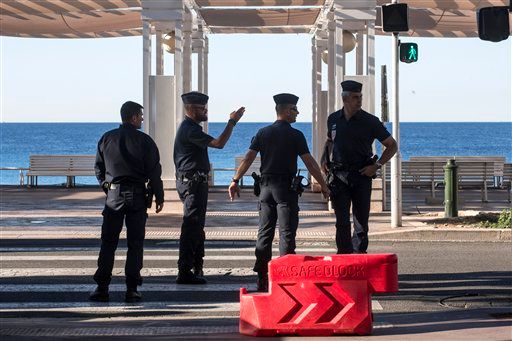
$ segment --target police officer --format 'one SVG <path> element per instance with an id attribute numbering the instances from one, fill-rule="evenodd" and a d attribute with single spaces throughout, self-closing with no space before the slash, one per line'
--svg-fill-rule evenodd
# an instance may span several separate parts
<path id="1" fill-rule="evenodd" d="M 229 120 L 223 132 L 216 139 L 202 131 L 201 122 L 207 121 L 208 115 L 207 104 L 209 96 L 195 91 L 181 95 L 185 110 L 185 117 L 176 134 L 174 148 L 174 161 L 176 169 L 176 185 L 179 196 L 184 205 L 184 214 L 181 228 L 178 267 L 178 275 L 175 283 L 182 284 L 205 284 L 206 280 L 203 277 L 204 238 L 204 229 L 208 195 L 208 174 L 210 170 L 210 165 L 207 147 L 222 149 L 230 137 L 234 127 L 243 115 L 246 108 L 242 107 L 230 114 Z"/>
<path id="2" fill-rule="evenodd" d="M 302 132 L 291 127 L 291 123 L 294 123 L 299 112 L 297 108 L 298 97 L 292 94 L 284 93 L 273 96 L 276 104 L 277 120 L 271 125 L 260 129 L 252 140 L 251 144 L 229 187 L 229 194 L 232 201 L 240 191 L 238 182 L 248 169 L 256 157 L 258 152 L 261 154 L 261 177 L 259 201 L 259 227 L 255 253 L 256 257 L 254 271 L 258 273 L 257 291 L 268 291 L 268 263 L 271 259 L 272 253 L 272 246 L 277 220 L 279 220 L 280 236 L 279 248 L 280 255 L 295 254 L 295 238 L 298 225 L 298 193 L 292 185 L 297 169 L 297 157 L 300 156 L 310 173 L 319 182 L 323 194 L 327 198 L 329 194 L 329 190 L 322 176 L 320 168 L 310 153 L 304 136 Z"/>
<path id="3" fill-rule="evenodd" d="M 337 250 L 339 254 L 354 253 L 366 253 L 368 245 L 368 224 L 372 186 L 372 178 L 376 173 L 397 151 L 397 143 L 377 117 L 362 110 L 362 84 L 351 80 L 341 82 L 342 92 L 343 108 L 331 114 L 328 118 L 326 148 L 322 157 L 322 168 L 326 174 L 329 170 L 327 162 L 327 152 L 332 151 L 332 165 L 331 169 L 333 182 L 330 183 L 332 201 L 336 217 L 336 238 Z M 375 162 L 372 158 L 372 145 L 375 139 L 379 140 L 385 148 L 381 157 Z M 354 232 L 351 240 L 350 208 L 352 204 Z"/>
<path id="4" fill-rule="evenodd" d="M 143 121 L 142 105 L 129 101 L 122 105 L 121 110 L 122 125 L 118 128 L 105 133 L 98 142 L 95 166 L 96 177 L 107 196 L 103 213 L 103 220 L 101 238 L 101 247 L 98 259 L 98 268 L 94 276 L 97 286 L 96 290 L 88 297 L 93 301 L 109 301 L 108 287 L 111 280 L 115 253 L 124 221 L 127 231 L 127 244 L 128 248 L 125 269 L 127 291 L 125 295 L 125 301 L 130 302 L 140 301 L 141 296 L 136 287 L 142 284 L 142 279 L 140 274 L 143 264 L 143 245 L 145 234 L 145 227 L 147 216 L 147 199 L 152 200 L 152 195 L 147 198 L 146 185 L 147 180 L 156 198 L 156 214 L 162 210 L 164 203 L 164 195 L 161 177 L 161 168 L 158 148 L 155 143 L 150 137 L 139 130 Z"/>

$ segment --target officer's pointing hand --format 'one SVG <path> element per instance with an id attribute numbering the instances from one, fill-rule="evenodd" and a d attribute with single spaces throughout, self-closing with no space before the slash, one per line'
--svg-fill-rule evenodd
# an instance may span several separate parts
<path id="1" fill-rule="evenodd" d="M 236 111 L 232 112 L 230 115 L 230 119 L 232 119 L 236 122 L 238 122 L 241 118 L 243 115 L 245 111 L 245 107 L 241 107 Z"/>
<path id="2" fill-rule="evenodd" d="M 237 183 L 233 182 L 232 181 L 228 189 L 229 193 L 230 199 L 232 202 L 235 198 L 235 194 L 238 196 L 236 197 L 240 197 L 240 189 Z"/>
<path id="3" fill-rule="evenodd" d="M 160 204 L 156 204 L 156 207 L 155 212 L 158 213 L 162 211 L 164 204 L 162 203 Z"/>

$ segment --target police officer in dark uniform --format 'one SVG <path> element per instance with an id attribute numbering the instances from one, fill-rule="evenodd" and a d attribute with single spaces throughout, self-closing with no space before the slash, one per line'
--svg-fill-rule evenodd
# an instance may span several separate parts
<path id="1" fill-rule="evenodd" d="M 97 286 L 96 290 L 88 297 L 93 301 L 109 301 L 108 287 L 111 280 L 115 253 L 124 221 L 127 231 L 127 244 L 128 248 L 125 269 L 127 291 L 125 295 L 125 301 L 130 302 L 140 301 L 141 296 L 136 287 L 142 284 L 142 279 L 140 274 L 143 264 L 143 246 L 148 203 L 152 202 L 152 196 L 147 196 L 146 181 L 156 197 L 156 214 L 162 210 L 164 203 L 164 194 L 161 176 L 161 168 L 158 148 L 151 137 L 139 131 L 143 120 L 142 105 L 129 101 L 122 105 L 121 110 L 122 125 L 118 128 L 105 133 L 98 142 L 95 166 L 96 177 L 107 196 L 103 213 L 103 220 L 101 238 L 101 247 L 98 259 L 98 268 L 94 276 Z"/>
<path id="2" fill-rule="evenodd" d="M 322 169 L 326 172 L 331 172 L 329 176 L 332 201 L 336 217 L 336 241 L 338 254 L 354 253 L 366 253 L 368 245 L 368 223 L 370 208 L 372 185 L 372 178 L 376 173 L 397 151 L 397 143 L 377 117 L 361 109 L 362 103 L 362 84 L 354 81 L 349 80 L 341 83 L 342 89 L 343 108 L 331 114 L 328 118 L 328 136 L 322 159 Z M 379 140 L 386 149 L 378 160 L 373 159 L 372 145 L 375 139 Z M 352 204 L 354 231 L 351 239 L 350 208 Z M 328 164 L 327 153 L 332 153 L 332 163 Z"/>
<path id="3" fill-rule="evenodd" d="M 208 174 L 210 170 L 210 165 L 207 147 L 222 149 L 230 137 L 234 127 L 243 115 L 245 108 L 242 107 L 230 114 L 229 120 L 224 130 L 218 138 L 214 138 L 203 131 L 199 123 L 207 121 L 208 115 L 207 104 L 209 96 L 195 91 L 181 95 L 185 109 L 185 117 L 176 134 L 174 148 L 174 161 L 176 169 L 176 185 L 179 196 L 184 205 L 183 222 L 181 228 L 178 267 L 178 275 L 175 283 L 182 284 L 205 284 L 206 280 L 203 277 L 204 242 L 205 238 L 204 229 L 208 195 Z"/>
<path id="4" fill-rule="evenodd" d="M 258 152 L 261 154 L 261 178 L 259 200 L 259 230 L 255 253 L 257 259 L 253 270 L 259 274 L 257 283 L 258 291 L 268 291 L 268 264 L 272 256 L 272 245 L 277 221 L 279 220 L 280 236 L 279 248 L 280 255 L 295 254 L 295 238 L 298 225 L 298 191 L 292 184 L 297 171 L 297 157 L 300 156 L 310 173 L 319 182 L 323 194 L 327 198 L 329 194 L 329 190 L 322 176 L 320 168 L 310 153 L 304 136 L 302 132 L 291 127 L 291 123 L 294 123 L 299 112 L 296 105 L 299 98 L 293 94 L 284 93 L 273 96 L 276 104 L 277 119 L 273 124 L 259 130 L 253 139 L 249 148 L 229 187 L 229 194 L 232 201 L 240 191 L 238 182 L 248 169 L 256 157 Z"/>

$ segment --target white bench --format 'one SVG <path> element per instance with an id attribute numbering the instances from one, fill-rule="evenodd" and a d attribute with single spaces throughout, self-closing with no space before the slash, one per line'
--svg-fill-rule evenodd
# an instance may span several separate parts
<path id="1" fill-rule="evenodd" d="M 510 163 L 506 163 L 505 165 L 504 163 L 503 176 L 502 187 L 508 190 L 508 200 L 509 204 L 511 201 L 512 181 L 512 164 Z"/>
<path id="2" fill-rule="evenodd" d="M 245 176 L 251 176 L 254 171 L 258 174 L 260 173 L 261 161 L 261 160 L 260 156 L 256 156 L 256 157 L 251 165 L 245 174 L 240 180 L 240 186 L 243 186 L 243 180 Z M 242 162 L 245 156 L 236 156 L 235 159 L 235 169 L 237 170 Z"/>
<path id="3" fill-rule="evenodd" d="M 409 161 L 423 161 L 442 162 L 446 163 L 449 159 L 455 159 L 456 163 L 465 162 L 493 162 L 493 175 L 496 177 L 503 177 L 503 169 L 505 161 L 505 157 L 501 156 L 447 156 L 411 156 Z"/>
<path id="4" fill-rule="evenodd" d="M 401 178 L 403 187 L 425 187 L 430 188 L 432 197 L 435 198 L 435 190 L 437 186 L 444 183 L 444 167 L 447 163 L 443 161 L 402 161 L 402 168 Z M 462 161 L 460 160 L 455 163 L 458 165 L 458 188 L 466 188 L 477 187 L 481 189 L 482 197 L 482 201 L 485 202 L 488 200 L 488 195 L 487 190 L 494 185 L 494 161 Z M 390 172 L 386 172 L 386 181 L 390 181 L 391 176 Z"/>
<path id="5" fill-rule="evenodd" d="M 39 176 L 67 176 L 66 187 L 73 187 L 75 184 L 75 176 L 95 176 L 94 163 L 95 165 L 95 155 L 30 155 L 29 160 L 29 168 L 26 175 L 28 179 L 28 186 L 37 186 Z"/>

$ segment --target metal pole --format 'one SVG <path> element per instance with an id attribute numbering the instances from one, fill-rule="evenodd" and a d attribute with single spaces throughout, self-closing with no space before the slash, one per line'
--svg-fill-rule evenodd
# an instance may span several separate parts
<path id="1" fill-rule="evenodd" d="M 392 37 L 392 79 L 393 77 L 392 86 L 392 134 L 398 145 L 398 150 L 391 161 L 391 228 L 402 227 L 402 208 L 401 173 L 400 139 L 399 124 L 399 76 L 398 43 L 399 34 L 395 32 Z M 398 2 L 393 0 L 393 4 Z"/>

